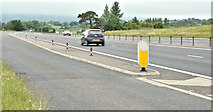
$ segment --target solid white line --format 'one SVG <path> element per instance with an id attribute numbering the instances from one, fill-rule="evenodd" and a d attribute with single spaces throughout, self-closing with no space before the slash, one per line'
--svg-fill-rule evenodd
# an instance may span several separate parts
<path id="1" fill-rule="evenodd" d="M 168 85 L 154 81 L 155 80 L 152 80 L 141 77 L 142 78 L 137 78 L 137 79 L 142 81 L 145 82 L 146 82 L 153 85 L 160 87 L 162 87 L 170 89 L 181 92 L 187 94 L 202 98 L 208 100 L 212 101 L 212 98 L 207 96 L 192 92 L 182 89 Z"/>
<path id="2" fill-rule="evenodd" d="M 165 47 L 178 48 L 190 49 L 197 50 L 205 50 L 210 51 L 212 49 L 199 48 L 186 47 L 176 46 L 171 46 L 161 45 L 157 45 L 151 44 L 149 45 L 156 46 Z"/>
<path id="3" fill-rule="evenodd" d="M 197 93 L 193 93 L 182 89 L 171 86 L 161 83 L 148 79 L 141 77 L 142 78 L 137 78 L 138 80 L 149 83 L 150 84 L 161 87 L 163 87 L 174 90 L 185 93 L 185 94 L 194 95 L 194 96 L 202 98 L 208 100 L 212 100 L 212 98 L 210 97 L 205 96 Z M 50 52 L 64 56 L 70 58 L 81 61 L 85 62 L 99 66 L 101 66 L 105 68 L 109 68 L 108 69 L 116 71 L 114 68 L 110 68 L 110 66 L 104 65 L 103 65 L 99 63 L 88 61 L 87 60 L 76 57 L 75 57 L 61 53 L 60 53 L 56 51 L 50 50 L 52 49 L 46 48 L 44 47 L 34 43 L 21 38 L 17 36 L 13 36 L 20 39 L 26 42 L 36 46 L 44 49 Z M 119 69 L 118 67 L 117 71 L 123 72 L 126 70 Z M 65 45 L 60 43 L 60 45 L 67 46 Z M 49 42 L 51 41 L 41 40 L 44 41 Z M 126 73 L 129 71 L 125 72 Z"/>
<path id="4" fill-rule="evenodd" d="M 205 57 L 193 55 L 186 55 L 189 57 L 197 58 L 201 58 L 201 59 Z"/>
<path id="5" fill-rule="evenodd" d="M 155 67 L 164 69 L 177 72 L 187 74 L 193 76 L 195 76 L 203 78 L 212 80 L 212 77 L 200 74 L 190 72 L 186 71 L 173 68 L 160 65 L 149 63 L 149 65 Z M 123 57 L 110 54 L 97 51 L 93 51 L 93 53 L 95 53 L 111 57 L 124 60 L 137 63 L 139 62 L 136 60 Z M 89 53 L 89 49 L 85 49 L 73 46 L 71 46 L 69 45 L 70 48 L 73 48 L 84 51 L 88 51 Z M 54 43 L 59 45 L 66 46 L 65 44 L 61 44 L 61 43 L 54 42 Z M 47 41 L 47 40 L 40 39 L 40 40 Z M 49 40 L 48 42 L 50 42 Z"/>

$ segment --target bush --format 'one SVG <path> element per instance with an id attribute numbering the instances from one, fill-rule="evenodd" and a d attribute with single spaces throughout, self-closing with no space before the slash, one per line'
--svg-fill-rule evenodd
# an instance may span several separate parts
<path id="1" fill-rule="evenodd" d="M 4 26 L 5 31 L 6 30 L 10 30 L 21 31 L 25 30 L 25 28 L 21 21 L 22 20 L 13 20 L 9 22 Z"/>
<path id="2" fill-rule="evenodd" d="M 142 27 L 152 27 L 153 25 L 151 23 L 145 22 L 141 22 L 138 24 Z"/>
<path id="3" fill-rule="evenodd" d="M 164 26 L 162 22 L 155 22 L 153 25 L 155 29 L 162 29 Z"/>

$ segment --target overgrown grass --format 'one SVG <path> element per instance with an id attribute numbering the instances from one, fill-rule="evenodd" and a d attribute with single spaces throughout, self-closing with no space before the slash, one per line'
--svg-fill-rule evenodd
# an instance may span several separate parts
<path id="1" fill-rule="evenodd" d="M 149 35 L 153 37 L 171 37 L 169 36 L 178 37 L 189 38 L 193 37 L 198 38 L 207 38 L 211 37 L 211 25 L 201 25 L 203 26 L 189 27 L 175 28 L 159 29 L 151 29 L 129 30 L 110 31 L 105 32 L 105 35 L 120 35 L 124 36 L 125 35 L 130 36 L 134 35 L 139 37 L 140 35 L 146 37 L 150 36 Z"/>
<path id="2" fill-rule="evenodd" d="M 1 72 L 0 70 L 2 82 L 2 109 L 5 110 L 40 110 L 45 108 L 43 107 L 45 106 L 41 105 L 41 101 L 40 103 L 34 99 L 32 91 L 29 89 L 25 81 L 16 75 L 5 63 L 0 60 L 0 66 Z"/>

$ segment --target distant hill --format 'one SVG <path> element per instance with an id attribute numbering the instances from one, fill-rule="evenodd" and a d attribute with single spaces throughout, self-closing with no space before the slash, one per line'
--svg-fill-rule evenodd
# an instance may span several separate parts
<path id="1" fill-rule="evenodd" d="M 66 16 L 50 15 L 32 15 L 16 14 L 2 14 L 2 17 L 0 21 L 4 22 L 6 23 L 10 21 L 10 20 L 19 19 L 22 21 L 29 21 L 36 20 L 45 22 L 52 21 L 57 21 L 61 22 L 68 21 L 66 22 L 74 21 L 78 21 L 78 18 L 76 17 Z"/>

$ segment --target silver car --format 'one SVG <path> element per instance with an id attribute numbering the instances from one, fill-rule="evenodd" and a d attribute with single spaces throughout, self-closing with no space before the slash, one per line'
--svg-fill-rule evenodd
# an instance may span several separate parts
<path id="1" fill-rule="evenodd" d="M 104 36 L 103 32 L 99 29 L 88 29 L 82 33 L 81 36 L 81 45 L 98 44 L 96 45 L 102 44 L 103 47 L 105 45 Z"/>

